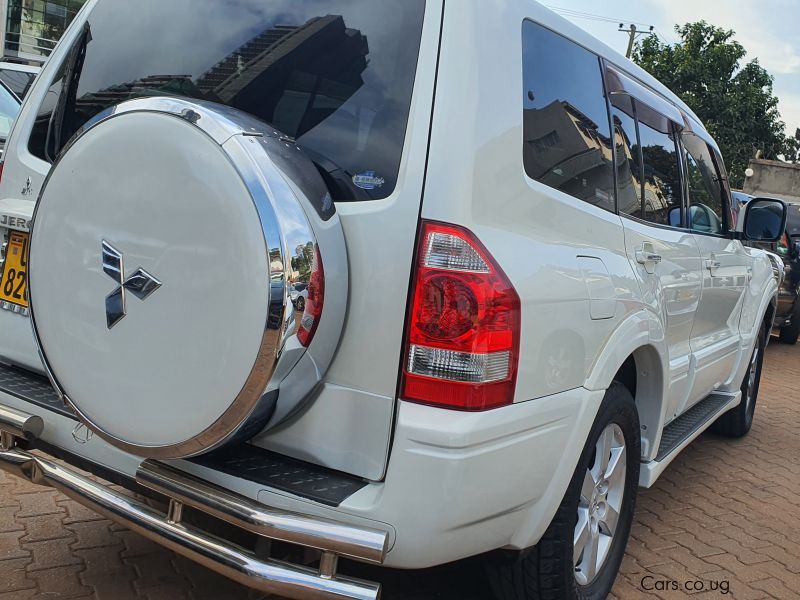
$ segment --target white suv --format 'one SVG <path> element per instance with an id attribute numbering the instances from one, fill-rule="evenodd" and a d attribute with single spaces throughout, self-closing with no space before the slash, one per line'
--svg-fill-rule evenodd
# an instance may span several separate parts
<path id="1" fill-rule="evenodd" d="M 7 240 L 0 297 L 0 374 L 0 467 L 63 493 L 190 558 L 254 588 L 294 598 L 378 598 L 381 586 L 338 573 L 339 556 L 411 570 L 482 554 L 498 598 L 602 598 L 609 592 L 625 550 L 638 486 L 650 486 L 683 448 L 709 426 L 732 437 L 746 434 L 752 423 L 764 350 L 775 309 L 780 272 L 765 252 L 743 246 L 742 239 L 772 241 L 784 231 L 785 205 L 761 198 L 734 212 L 719 149 L 692 111 L 653 78 L 579 29 L 532 1 L 218 0 L 89 0 L 29 93 L 8 143 L 0 195 L 0 225 Z M 169 501 L 164 512 L 102 483 L 104 479 Z M 299 282 L 308 287 L 301 311 L 290 306 L 291 288 Z M 297 562 L 297 547 L 319 551 L 312 566 Z M 226 528 L 256 534 L 247 543 Z M 93 471 L 101 480 L 85 478 L 72 467 Z"/>

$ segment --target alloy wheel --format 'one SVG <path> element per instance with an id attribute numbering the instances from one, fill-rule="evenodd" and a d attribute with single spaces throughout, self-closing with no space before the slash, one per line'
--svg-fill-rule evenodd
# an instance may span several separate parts
<path id="1" fill-rule="evenodd" d="M 624 435 L 621 428 L 615 423 L 610 423 L 602 432 L 597 442 L 592 462 L 584 477 L 577 514 L 577 521 L 574 532 L 574 552 L 573 556 L 576 582 L 582 586 L 587 586 L 596 579 L 607 559 L 616 533 L 624 498 L 627 466 L 627 455 Z"/>

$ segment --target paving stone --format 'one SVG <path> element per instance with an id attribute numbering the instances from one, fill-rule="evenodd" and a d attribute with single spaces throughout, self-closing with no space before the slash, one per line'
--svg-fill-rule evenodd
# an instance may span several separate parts
<path id="1" fill-rule="evenodd" d="M 27 589 L 36 589 L 36 582 L 28 577 L 24 567 L 31 561 L 28 559 L 15 559 L 0 562 L 0 593 L 20 592 Z"/>
<path id="2" fill-rule="evenodd" d="M 60 540 L 55 540 L 24 544 L 23 548 L 31 552 L 33 556 L 33 561 L 27 568 L 29 572 L 44 570 L 69 566 L 81 563 L 80 558 L 70 552 L 70 547 L 71 539 L 64 539 Z"/>
<path id="3" fill-rule="evenodd" d="M 73 538 L 72 532 L 65 528 L 63 521 L 63 513 L 54 513 L 27 517 L 17 519 L 24 526 L 25 532 L 25 536 L 20 540 L 24 543 L 46 541 L 67 538 Z"/>
<path id="4" fill-rule="evenodd" d="M 55 567 L 29 573 L 29 577 L 35 581 L 37 589 L 43 597 L 62 599 L 83 598 L 93 594 L 93 590 L 84 586 L 80 581 L 79 573 L 83 568 L 82 564 L 75 566 Z"/>

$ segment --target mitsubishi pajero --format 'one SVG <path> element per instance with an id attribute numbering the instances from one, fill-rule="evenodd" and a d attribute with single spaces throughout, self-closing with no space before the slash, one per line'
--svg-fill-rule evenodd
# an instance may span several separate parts
<path id="1" fill-rule="evenodd" d="M 410 570 L 480 555 L 495 595 L 500 599 L 604 598 L 612 587 L 632 524 L 637 486 L 650 487 L 684 447 L 706 429 L 741 437 L 751 428 L 781 272 L 768 254 L 742 241 L 774 241 L 785 231 L 785 205 L 761 198 L 735 211 L 720 150 L 694 113 L 658 81 L 584 32 L 531 0 L 89 0 L 30 91 L 8 141 L 0 191 L 4 251 L 0 292 L 0 468 L 53 488 L 133 530 L 250 587 L 291 598 L 379 598 L 381 585 L 341 574 L 339 557 Z M 299 284 L 307 292 L 295 307 L 289 299 Z"/>

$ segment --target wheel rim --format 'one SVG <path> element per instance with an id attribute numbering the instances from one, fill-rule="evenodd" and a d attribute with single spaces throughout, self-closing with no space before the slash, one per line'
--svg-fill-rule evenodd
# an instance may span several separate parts
<path id="1" fill-rule="evenodd" d="M 757 381 L 758 371 L 758 366 L 760 354 L 760 343 L 757 343 L 756 347 L 752 356 L 748 372 L 747 387 L 745 392 L 746 396 L 745 400 L 746 404 L 746 411 L 749 416 L 754 409 L 754 394 L 753 392 Z"/>
<path id="2" fill-rule="evenodd" d="M 589 585 L 596 579 L 607 559 L 618 527 L 624 497 L 627 466 L 627 455 L 624 435 L 621 428 L 615 423 L 610 423 L 602 432 L 596 444 L 593 462 L 587 470 L 584 477 L 577 514 L 577 521 L 574 532 L 574 570 L 577 583 L 582 586 Z"/>

